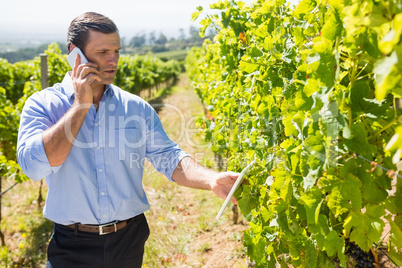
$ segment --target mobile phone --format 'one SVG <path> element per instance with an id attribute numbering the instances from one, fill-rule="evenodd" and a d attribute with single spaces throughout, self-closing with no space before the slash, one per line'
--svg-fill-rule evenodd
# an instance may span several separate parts
<path id="1" fill-rule="evenodd" d="M 87 59 L 81 50 L 77 47 L 75 47 L 70 53 L 67 57 L 67 60 L 73 70 L 74 68 L 74 66 L 77 53 L 78 54 L 80 55 L 81 64 L 86 63 L 88 63 L 88 61 Z"/>

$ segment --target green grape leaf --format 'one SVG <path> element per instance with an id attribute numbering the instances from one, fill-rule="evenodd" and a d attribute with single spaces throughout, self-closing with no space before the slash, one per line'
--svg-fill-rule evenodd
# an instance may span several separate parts
<path id="1" fill-rule="evenodd" d="M 353 124 L 351 130 L 350 128 L 351 134 L 351 139 L 345 140 L 343 143 L 349 151 L 351 151 L 359 154 L 367 158 L 371 158 L 375 153 L 377 150 L 377 146 L 373 145 L 368 142 L 368 134 L 363 123 L 356 123 L 358 124 Z"/>
<path id="2" fill-rule="evenodd" d="M 387 219 L 391 227 L 390 234 L 390 241 L 394 247 L 395 246 L 397 249 L 401 249 L 402 247 L 402 230 L 401 219 L 401 215 L 399 215 L 394 218 L 394 220 L 391 216 L 387 216 Z"/>
<path id="3" fill-rule="evenodd" d="M 289 115 L 283 119 L 284 123 L 283 121 L 285 128 L 285 135 L 288 136 L 297 136 L 298 132 L 296 128 L 294 126 L 292 122 L 292 117 L 293 116 Z"/>
<path id="4" fill-rule="evenodd" d="M 200 14 L 202 13 L 203 9 L 201 6 L 198 6 L 197 9 L 197 11 L 193 12 L 192 15 L 191 21 L 193 21 L 197 20 Z"/>
<path id="5" fill-rule="evenodd" d="M 265 261 L 265 250 L 266 242 L 264 238 L 260 235 L 261 230 L 256 232 L 255 233 L 255 228 L 251 228 L 253 229 L 247 230 L 245 231 L 244 235 L 244 239 L 245 243 L 247 246 L 247 252 L 248 256 L 249 256 L 258 263 L 264 263 Z"/>
<path id="6" fill-rule="evenodd" d="M 374 203 L 380 203 L 386 199 L 388 195 L 388 192 L 382 187 L 378 184 L 377 180 L 380 180 L 389 179 L 383 176 L 379 178 L 375 178 L 373 174 L 369 172 L 371 168 L 370 164 L 366 162 L 358 169 L 358 176 L 359 178 L 362 182 L 362 189 L 361 187 L 362 198 L 367 202 Z"/>
<path id="7" fill-rule="evenodd" d="M 390 215 L 389 214 L 386 218 L 388 221 L 391 227 L 389 239 L 389 249 L 388 254 L 397 265 L 402 266 L 402 254 L 400 250 L 402 247 L 402 219 L 401 215 L 399 215 L 394 218 Z"/>
<path id="8" fill-rule="evenodd" d="M 210 8 L 213 9 L 217 9 L 221 10 L 226 8 L 226 6 L 225 2 L 220 0 L 220 1 L 217 2 L 219 3 L 214 3 L 210 5 Z"/>
<path id="9" fill-rule="evenodd" d="M 243 185 L 243 188 L 241 197 L 238 201 L 239 206 L 243 214 L 247 215 L 251 213 L 252 207 L 252 202 L 255 200 L 252 200 L 250 190 L 251 192 L 251 190 L 249 185 Z"/>
<path id="10" fill-rule="evenodd" d="M 384 16 L 385 11 L 386 13 L 388 8 L 383 5 L 384 4 L 376 3 L 373 7 L 371 11 L 370 20 L 370 26 L 375 27 L 379 27 L 385 23 L 389 23 L 388 17 Z"/>
<path id="11" fill-rule="evenodd" d="M 296 17 L 300 17 L 301 15 L 310 13 L 316 6 L 316 2 L 312 0 L 304 0 L 300 1 L 296 8 L 294 12 L 294 14 Z"/>
<path id="12" fill-rule="evenodd" d="M 318 91 L 320 91 L 319 83 L 320 82 L 315 79 L 309 79 L 307 82 L 307 83 L 303 89 L 303 92 L 309 97 L 314 93 Z"/>
<path id="13" fill-rule="evenodd" d="M 245 72 L 249 74 L 253 73 L 255 71 L 259 68 L 259 65 L 257 64 L 251 63 L 248 61 L 244 61 L 244 60 L 240 62 L 240 69 Z"/>
<path id="14" fill-rule="evenodd" d="M 378 59 L 382 54 L 378 46 L 378 34 L 372 29 L 368 28 L 367 31 L 367 32 L 361 34 L 361 46 L 364 47 L 368 54 L 372 57 Z"/>
<path id="15" fill-rule="evenodd" d="M 325 239 L 325 247 L 326 251 L 328 254 L 328 256 L 333 257 L 337 255 L 338 253 L 338 256 L 342 254 L 342 250 L 345 244 L 344 238 L 338 235 L 338 234 L 336 231 L 332 230 Z"/>
<path id="16" fill-rule="evenodd" d="M 284 183 L 282 187 L 281 188 L 280 192 L 280 196 L 285 202 L 290 203 L 292 198 L 293 190 L 291 180 L 290 178 L 287 178 Z"/>
<path id="17" fill-rule="evenodd" d="M 321 178 L 318 183 L 319 187 L 324 191 L 328 193 L 327 200 L 327 205 L 335 215 L 341 215 L 347 212 L 353 208 L 357 209 L 361 208 L 362 201 L 361 192 L 360 188 L 362 183 L 356 177 L 351 174 L 349 174 L 343 181 L 331 175 L 326 176 Z"/>
<path id="18" fill-rule="evenodd" d="M 299 168 L 299 161 L 300 155 L 294 154 L 293 154 L 289 157 L 291 158 L 292 170 L 293 173 L 296 173 Z"/>
<path id="19" fill-rule="evenodd" d="M 353 86 L 350 91 L 350 106 L 352 109 L 353 113 L 358 115 L 362 113 L 366 114 L 369 118 L 376 118 L 374 119 L 385 117 L 386 113 L 388 107 L 384 103 L 379 101 L 375 99 L 368 99 L 370 87 L 368 81 L 357 81 Z"/>
<path id="20" fill-rule="evenodd" d="M 325 17 L 325 23 L 322 29 L 321 30 L 322 36 L 332 41 L 335 41 L 337 37 L 340 37 L 342 32 L 343 27 L 343 23 L 337 10 L 335 9 L 333 10 L 328 10 Z"/>
<path id="21" fill-rule="evenodd" d="M 312 225 L 314 224 L 318 224 L 318 221 L 321 205 L 323 201 L 322 196 L 322 192 L 317 188 L 319 187 L 314 186 L 307 192 L 300 197 L 299 202 L 303 204 L 305 208 L 307 217 L 307 220 L 308 224 Z"/>
<path id="22" fill-rule="evenodd" d="M 350 212 L 348 216 L 345 220 L 344 227 L 346 235 L 350 235 L 351 240 L 357 243 L 357 245 L 365 251 L 368 251 L 374 242 L 378 242 L 380 240 L 385 223 L 381 218 L 385 214 L 385 210 L 382 206 L 367 204 L 365 213 L 354 210 Z"/>
<path id="23" fill-rule="evenodd" d="M 400 41 L 400 37 L 402 33 L 402 13 L 395 15 L 392 22 L 394 27 L 390 27 L 390 29 L 388 33 L 379 41 L 379 47 L 384 54 L 388 54 L 392 52 L 394 50 L 394 46 Z"/>
<path id="24" fill-rule="evenodd" d="M 320 110 L 320 116 L 322 117 L 321 122 L 322 126 L 322 132 L 323 132 L 325 136 L 330 138 L 330 140 L 334 140 L 338 136 L 340 131 L 345 129 L 346 127 L 347 129 L 347 123 L 344 118 L 342 113 L 339 110 L 339 108 L 336 102 L 332 102 L 325 106 L 324 107 L 324 108 Z"/>
<path id="25" fill-rule="evenodd" d="M 295 27 L 292 34 L 293 40 L 296 46 L 300 46 L 306 39 L 304 33 L 303 34 L 303 29 L 299 27 Z"/>
<path id="26" fill-rule="evenodd" d="M 319 233 L 325 236 L 329 234 L 330 230 L 329 224 L 327 216 L 323 215 L 324 214 L 319 214 L 318 217 L 318 221 Z"/>
<path id="27" fill-rule="evenodd" d="M 383 100 L 390 91 L 396 86 L 397 82 L 401 80 L 401 75 L 398 71 L 395 66 L 398 62 L 398 57 L 396 52 L 394 50 L 389 57 L 385 57 L 377 61 L 374 68 L 373 72 L 375 73 L 376 77 L 375 83 L 376 89 L 375 93 L 378 100 Z"/>
<path id="28" fill-rule="evenodd" d="M 303 131 L 304 127 L 304 123 L 305 115 L 303 111 L 299 111 L 293 116 L 292 121 L 292 122 L 296 130 L 300 133 Z"/>

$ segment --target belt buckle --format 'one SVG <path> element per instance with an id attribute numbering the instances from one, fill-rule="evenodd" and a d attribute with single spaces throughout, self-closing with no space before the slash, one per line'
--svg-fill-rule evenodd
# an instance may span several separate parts
<path id="1" fill-rule="evenodd" d="M 117 221 L 115 221 L 113 222 L 97 226 L 99 227 L 99 235 L 103 235 L 108 234 L 113 232 L 113 231 L 108 232 L 104 232 L 103 228 L 106 227 L 108 227 L 114 225 L 114 232 L 118 232 L 117 231 Z"/>

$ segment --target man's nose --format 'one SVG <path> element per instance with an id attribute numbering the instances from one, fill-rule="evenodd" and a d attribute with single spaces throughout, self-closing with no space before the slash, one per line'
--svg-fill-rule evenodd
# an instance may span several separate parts
<path id="1" fill-rule="evenodd" d="M 113 54 L 109 56 L 108 60 L 108 64 L 113 64 L 115 67 L 117 64 L 119 59 L 119 55 L 117 53 L 113 53 Z"/>

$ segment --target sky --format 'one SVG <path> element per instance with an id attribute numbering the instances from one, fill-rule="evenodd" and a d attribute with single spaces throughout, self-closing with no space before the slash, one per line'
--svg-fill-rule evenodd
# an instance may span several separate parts
<path id="1" fill-rule="evenodd" d="M 112 19 L 118 27 L 122 36 L 132 36 L 137 33 L 155 31 L 156 33 L 161 32 L 169 36 L 179 35 L 179 29 L 184 28 L 187 34 L 191 25 L 198 26 L 198 23 L 190 23 L 191 16 L 198 6 L 203 6 L 208 13 L 210 3 L 218 2 L 215 0 L 95 0 L 21 0 L 2 0 L 0 7 L 1 12 L 0 21 L 0 37 L 30 36 L 32 33 L 34 37 L 54 35 L 64 38 L 68 27 L 71 21 L 78 15 L 88 11 L 94 11 L 105 15 Z M 251 0 L 244 0 L 242 2 L 251 3 Z"/>
<path id="2" fill-rule="evenodd" d="M 209 8 L 210 4 L 218 2 L 218 0 L 95 0 L 2 0 L 0 7 L 1 12 L 0 21 L 0 40 L 18 38 L 57 38 L 63 41 L 66 37 L 67 29 L 70 23 L 76 16 L 88 11 L 94 11 L 105 15 L 112 19 L 119 28 L 121 36 L 129 38 L 142 32 L 148 33 L 154 30 L 157 34 L 161 32 L 170 37 L 178 37 L 180 28 L 184 28 L 187 35 L 191 25 L 199 27 L 199 21 L 195 22 L 191 22 L 191 16 L 198 6 L 202 6 L 207 14 L 212 12 Z M 242 0 L 246 3 L 251 3 L 253 0 Z"/>

